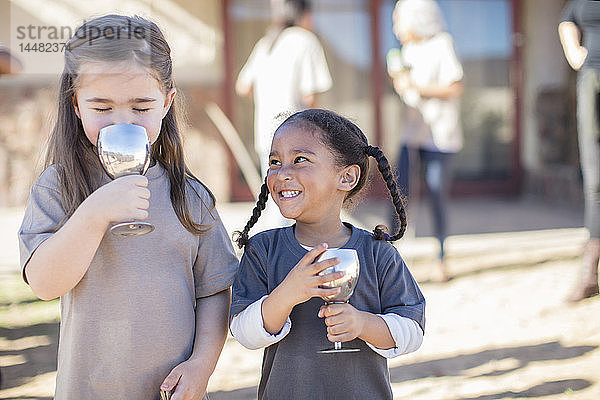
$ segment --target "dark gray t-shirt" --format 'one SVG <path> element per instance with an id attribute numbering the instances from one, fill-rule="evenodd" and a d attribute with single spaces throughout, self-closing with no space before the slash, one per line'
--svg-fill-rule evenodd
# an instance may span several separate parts
<path id="1" fill-rule="evenodd" d="M 561 19 L 561 23 L 566 21 L 575 23 L 583 34 L 583 46 L 588 50 L 588 54 L 582 68 L 586 67 L 600 69 L 600 0 L 572 0 L 564 7 Z"/>
<path id="2" fill-rule="evenodd" d="M 361 348 L 359 353 L 318 354 L 318 350 L 332 347 L 332 343 L 327 340 L 325 323 L 316 315 L 324 300 L 314 298 L 293 308 L 290 316 L 292 327 L 290 333 L 280 341 L 266 348 L 264 354 L 261 379 L 258 394 L 259 399 L 321 399 L 325 400 L 370 399 L 393 399 L 386 359 L 373 351 L 366 343 L 358 339 L 343 344 L 348 347 Z M 356 248 L 360 263 L 360 271 L 357 286 L 349 302 L 357 309 L 377 314 L 394 313 L 415 320 L 423 329 L 425 324 L 425 299 L 404 262 L 394 247 L 388 243 L 375 240 L 372 234 L 347 224 L 352 228 L 351 238 L 342 248 Z M 251 238 L 245 249 L 233 287 L 233 297 L 230 315 L 234 316 L 278 286 L 290 271 L 307 252 L 296 240 L 293 226 L 262 232 Z"/>
<path id="3" fill-rule="evenodd" d="M 160 385 L 171 369 L 188 358 L 191 354 L 195 336 L 195 302 L 197 298 L 210 296 L 229 287 L 233 281 L 238 265 L 229 237 L 212 203 L 208 191 L 197 182 L 190 183 L 195 190 L 186 190 L 193 220 L 211 228 L 199 237 L 186 230 L 177 218 L 170 200 L 170 187 L 166 172 L 158 163 L 146 173 L 151 194 L 148 221 L 156 227 L 152 233 L 137 237 L 122 237 L 106 232 L 85 275 L 75 287 L 61 297 L 61 317 L 55 399 L 60 400 L 158 400 Z M 23 269 L 38 246 L 53 235 L 65 212 L 61 205 L 56 166 L 51 166 L 43 172 L 33 186 L 20 230 L 21 264 Z M 108 182 L 108 176 L 104 175 L 104 182 Z"/>

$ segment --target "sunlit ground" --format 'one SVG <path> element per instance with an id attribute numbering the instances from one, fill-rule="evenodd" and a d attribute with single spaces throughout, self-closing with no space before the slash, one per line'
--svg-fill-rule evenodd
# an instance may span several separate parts
<path id="1" fill-rule="evenodd" d="M 431 255 L 435 244 L 430 237 L 409 237 L 400 241 L 400 250 L 421 286 L 427 300 L 427 326 L 424 345 L 416 353 L 391 360 L 389 364 L 394 395 L 399 399 L 434 400 L 474 400 L 532 398 L 544 400 L 555 399 L 600 400 L 600 295 L 571 306 L 563 301 L 576 280 L 586 233 L 580 228 L 549 229 L 539 225 L 538 230 L 507 233 L 456 234 L 448 239 L 449 266 L 454 277 L 449 283 L 436 283 L 431 280 Z M 54 386 L 58 329 L 58 301 L 38 302 L 16 272 L 18 267 L 1 269 L 6 251 L 0 254 L 0 365 L 4 379 L 0 399 L 51 399 Z M 233 338 L 229 338 L 209 385 L 210 399 L 254 399 L 260 371 L 262 351 L 245 350 Z M 476 204 L 462 206 L 473 224 L 493 231 L 493 224 L 516 224 L 529 218 L 538 208 L 528 210 L 520 206 L 518 213 L 504 211 L 495 213 L 496 205 L 485 204 L 478 208 Z M 241 221 L 248 212 L 232 213 L 231 209 L 221 214 L 228 229 Z M 366 222 L 369 227 L 382 218 L 376 216 Z M 455 209 L 453 216 L 461 221 L 461 209 Z M 5 241 L 14 240 L 15 226 Z M 538 217 L 541 222 L 548 221 L 547 213 Z"/>
<path id="2" fill-rule="evenodd" d="M 395 397 L 405 399 L 501 399 L 524 398 L 555 399 L 600 399 L 600 296 L 574 305 L 566 305 L 563 300 L 574 280 L 574 270 L 579 257 L 537 263 L 490 268 L 480 271 L 465 271 L 447 284 L 427 282 L 425 265 L 417 265 L 415 274 L 425 281 L 422 287 L 428 301 L 427 318 L 427 331 L 424 344 L 417 353 L 392 360 L 389 365 Z M 3 274 L 0 280 L 0 362 L 4 378 L 0 399 L 50 399 L 54 387 L 58 312 L 58 303 L 36 301 L 17 274 Z M 209 386 L 212 399 L 254 399 L 259 375 L 262 351 L 247 351 L 230 337 Z"/>

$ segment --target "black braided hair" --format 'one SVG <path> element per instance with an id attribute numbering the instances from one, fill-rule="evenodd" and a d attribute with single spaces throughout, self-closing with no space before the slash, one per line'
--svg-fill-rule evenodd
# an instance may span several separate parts
<path id="1" fill-rule="evenodd" d="M 397 233 L 390 237 L 385 226 L 386 225 L 377 225 L 373 232 L 377 240 L 394 241 L 400 239 L 405 233 L 407 222 L 405 207 L 401 197 L 398 191 L 397 186 L 388 161 L 380 148 L 368 145 L 365 150 L 366 155 L 376 158 L 378 168 L 383 178 L 390 193 L 394 207 L 400 222 L 400 227 Z"/>
<path id="2" fill-rule="evenodd" d="M 233 241 L 237 244 L 240 249 L 244 247 L 247 243 L 249 239 L 249 232 L 251 228 L 255 225 L 263 210 L 265 209 L 268 198 L 269 192 L 266 181 L 262 184 L 260 193 L 256 204 L 252 212 L 252 215 L 242 231 L 235 231 L 233 234 Z"/>
<path id="3" fill-rule="evenodd" d="M 406 212 L 387 159 L 379 148 L 370 146 L 365 135 L 356 124 L 332 111 L 320 109 L 308 109 L 293 114 L 283 121 L 274 134 L 283 127 L 291 124 L 314 134 L 334 155 L 336 165 L 343 168 L 352 165 L 357 165 L 360 170 L 360 177 L 355 187 L 347 193 L 344 202 L 349 201 L 364 188 L 368 180 L 369 172 L 369 156 L 373 156 L 377 161 L 379 170 L 388 187 L 397 214 L 400 221 L 400 229 L 395 235 L 389 236 L 386 225 L 377 225 L 373 232 L 375 239 L 379 240 L 394 241 L 402 237 L 406 228 Z M 234 233 L 234 240 L 241 249 L 248 242 L 248 232 L 256 222 L 265 206 L 268 196 L 268 190 L 265 180 L 256 206 L 251 217 L 243 231 Z"/>
<path id="4" fill-rule="evenodd" d="M 368 140 L 360 128 L 351 121 L 329 110 L 317 109 L 309 109 L 290 116 L 282 125 L 293 122 L 310 129 L 310 124 L 320 132 L 319 138 L 336 156 L 336 165 L 343 167 L 354 165 L 358 165 L 360 169 L 359 181 L 353 189 L 347 193 L 345 201 L 349 200 L 363 189 L 367 182 L 369 174 L 369 156 L 375 157 L 379 170 L 386 184 L 400 222 L 400 227 L 397 233 L 391 236 L 388 233 L 388 228 L 382 224 L 376 226 L 373 233 L 376 240 L 394 241 L 400 239 L 405 233 L 407 222 L 405 207 L 400 194 L 388 161 L 381 149 L 369 145 Z"/>

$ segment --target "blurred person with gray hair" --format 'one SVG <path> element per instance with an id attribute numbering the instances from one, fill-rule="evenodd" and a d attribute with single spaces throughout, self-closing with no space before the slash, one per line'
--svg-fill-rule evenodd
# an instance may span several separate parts
<path id="1" fill-rule="evenodd" d="M 459 104 L 463 89 L 463 68 L 456 55 L 452 37 L 446 30 L 446 25 L 438 4 L 432 0 L 400 0 L 396 4 L 393 14 L 393 31 L 402 44 L 402 50 L 397 52 L 399 61 L 393 65 L 388 58 L 388 72 L 392 79 L 395 91 L 399 94 L 405 106 L 402 121 L 402 145 L 399 158 L 397 172 L 399 184 L 404 195 L 409 196 L 409 182 L 415 184 L 421 168 L 425 171 L 425 182 L 428 188 L 435 233 L 440 245 L 437 281 L 445 281 L 449 279 L 445 261 L 444 241 L 447 235 L 447 204 L 452 178 L 451 162 L 454 154 L 461 150 L 463 142 Z"/>
<path id="2" fill-rule="evenodd" d="M 600 1 L 572 0 L 565 5 L 558 29 L 561 43 L 569 65 L 578 72 L 577 81 L 577 120 L 579 152 L 583 181 L 585 208 L 584 214 L 585 224 L 590 236 L 583 253 L 583 263 L 579 280 L 567 300 L 574 302 L 599 294 L 598 273 L 600 254 L 600 124 L 599 120 L 600 72 Z"/>

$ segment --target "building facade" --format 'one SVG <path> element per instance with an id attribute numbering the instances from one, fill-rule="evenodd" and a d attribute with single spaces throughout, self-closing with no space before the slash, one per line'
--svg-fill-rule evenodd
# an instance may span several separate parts
<path id="1" fill-rule="evenodd" d="M 462 100 L 462 117 L 465 145 L 455 160 L 456 180 L 453 191 L 456 196 L 475 195 L 509 195 L 532 194 L 548 201 L 581 201 L 581 186 L 577 154 L 574 91 L 575 73 L 568 68 L 558 40 L 557 25 L 565 0 L 438 0 L 455 41 L 457 54 L 463 64 L 465 90 Z M 24 173 L 29 163 L 39 159 L 40 142 L 49 133 L 53 86 L 59 73 L 27 72 L 36 63 L 30 54 L 18 53 L 18 27 L 27 23 L 37 26 L 73 26 L 90 15 L 111 11 L 145 15 L 156 21 L 164 29 L 173 48 L 176 79 L 185 99 L 188 121 L 185 131 L 188 154 L 196 173 L 212 186 L 222 200 L 248 200 L 252 198 L 236 160 L 215 124 L 205 113 L 205 105 L 210 102 L 218 104 L 231 121 L 252 158 L 252 101 L 235 96 L 233 88 L 236 76 L 255 43 L 265 33 L 270 17 L 270 0 L 139 0 L 92 2 L 48 2 L 67 9 L 39 12 L 33 0 L 11 0 L 2 6 L 2 16 L 10 21 L 0 29 L 0 41 L 29 64 L 20 75 L 1 77 L 0 126 L 0 203 L 5 205 L 22 203 L 32 174 Z M 401 104 L 388 79 L 385 67 L 385 52 L 400 45 L 392 33 L 393 0 L 313 0 L 315 30 L 323 45 L 333 79 L 333 88 L 318 98 L 319 106 L 333 109 L 355 120 L 364 130 L 372 142 L 382 146 L 393 159 L 399 147 L 398 134 Z M 30 109 L 36 110 L 32 122 L 23 117 Z M 29 132 L 27 142 L 18 138 L 25 129 Z M 23 154 L 17 161 L 15 148 Z"/>

